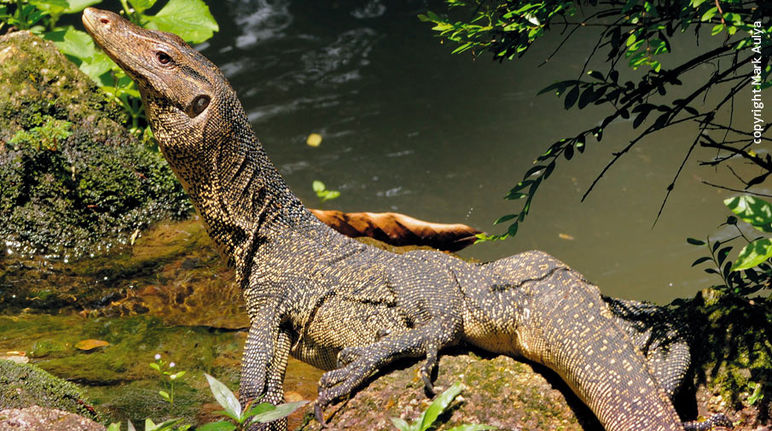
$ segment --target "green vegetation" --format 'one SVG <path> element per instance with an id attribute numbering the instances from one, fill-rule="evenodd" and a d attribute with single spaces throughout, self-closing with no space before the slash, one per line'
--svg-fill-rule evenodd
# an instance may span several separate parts
<path id="1" fill-rule="evenodd" d="M 236 424 L 226 421 L 220 421 L 207 424 L 197 428 L 201 431 L 223 431 L 246 430 L 248 426 L 255 422 L 260 423 L 268 423 L 285 418 L 304 405 L 308 403 L 307 401 L 299 401 L 274 405 L 270 403 L 261 403 L 254 405 L 249 403 L 242 409 L 238 399 L 228 387 L 213 377 L 206 373 L 205 375 L 216 401 L 225 409 L 221 414 L 233 420 Z"/>
<path id="2" fill-rule="evenodd" d="M 688 243 L 698 246 L 705 246 L 710 254 L 699 258 L 693 262 L 692 266 L 708 263 L 713 265 L 703 270 L 710 274 L 715 274 L 721 277 L 723 284 L 719 288 L 738 295 L 748 295 L 764 289 L 770 289 L 772 277 L 772 266 L 769 261 L 772 256 L 772 241 L 767 236 L 761 236 L 751 239 L 743 232 L 740 223 L 750 226 L 756 230 L 766 234 L 772 233 L 772 205 L 760 198 L 745 195 L 727 199 L 723 202 L 736 215 L 728 217 L 724 225 L 732 227 L 732 236 L 725 239 L 712 241 L 709 237 L 704 241 L 693 238 L 687 238 Z M 734 262 L 727 258 L 735 246 L 729 244 L 734 244 L 741 241 L 745 243 L 737 258 Z"/>
<path id="3" fill-rule="evenodd" d="M 456 382 L 452 386 L 436 397 L 430 406 L 413 422 L 409 423 L 400 418 L 390 418 L 393 424 L 399 431 L 427 431 L 434 427 L 434 424 L 438 417 L 447 411 L 454 399 L 461 393 L 463 386 L 460 382 Z M 464 424 L 452 428 L 447 431 L 474 431 L 491 430 L 496 428 L 487 425 L 473 424 Z"/>
<path id="4" fill-rule="evenodd" d="M 160 390 L 158 393 L 162 398 L 170 404 L 170 410 L 174 410 L 174 386 L 177 380 L 185 375 L 186 371 L 182 371 L 172 372 L 172 369 L 177 365 L 173 362 L 167 363 L 161 359 L 161 354 L 156 354 L 154 358 L 156 362 L 149 363 L 150 367 L 158 372 L 162 377 L 162 384 L 166 390 Z"/>
<path id="5" fill-rule="evenodd" d="M 57 26 L 59 19 L 62 15 L 79 13 L 87 7 L 99 4 L 103 0 L 0 0 L 0 31 L 5 26 L 30 31 L 54 42 L 61 51 L 108 94 L 111 99 L 125 110 L 130 120 L 130 131 L 138 137 L 146 138 L 150 136 L 139 94 L 135 84 L 103 51 L 97 50 L 90 36 L 72 26 Z M 129 20 L 143 27 L 175 33 L 190 43 L 200 43 L 210 38 L 219 28 L 203 0 L 169 0 L 156 14 L 150 15 L 148 11 L 156 5 L 157 0 L 121 0 L 122 12 Z"/>
<path id="6" fill-rule="evenodd" d="M 329 200 L 335 199 L 340 196 L 340 192 L 336 190 L 328 190 L 323 182 L 316 180 L 312 182 L 312 188 L 315 193 L 320 200 L 321 204 Z"/>
<path id="7" fill-rule="evenodd" d="M 237 398 L 227 386 L 209 374 L 205 374 L 211 391 L 217 401 L 225 410 L 218 413 L 221 415 L 226 416 L 236 422 L 236 424 L 226 421 L 211 422 L 197 427 L 197 431 L 224 431 L 245 430 L 251 424 L 255 422 L 262 423 L 269 423 L 286 417 L 307 403 L 307 401 L 301 401 L 276 405 L 268 403 L 261 403 L 251 407 L 247 405 L 243 410 Z M 182 424 L 183 418 L 170 419 L 158 424 L 147 418 L 145 422 L 145 431 L 187 431 L 192 425 Z M 111 431 L 121 431 L 120 423 L 113 423 L 106 430 Z M 129 431 L 135 430 L 133 424 L 129 420 L 127 424 Z M 156 361 L 161 360 L 157 357 Z"/>
<path id="8" fill-rule="evenodd" d="M 577 31 L 596 31 L 598 41 L 587 51 L 587 61 L 576 77 L 556 83 L 542 90 L 564 98 L 565 109 L 595 106 L 606 108 L 591 127 L 550 144 L 507 195 L 506 200 L 525 200 L 520 210 L 499 218 L 495 223 L 510 223 L 505 233 L 480 237 L 481 241 L 513 237 L 528 214 L 539 186 L 552 174 L 561 158 L 568 160 L 584 152 L 587 146 L 601 142 L 606 127 L 613 122 L 632 119 L 634 138 L 613 152 L 613 156 L 584 193 L 583 200 L 612 166 L 645 138 L 675 125 L 692 125 L 695 138 L 688 148 L 674 150 L 673 156 L 682 160 L 666 190 L 658 218 L 684 167 L 697 146 L 714 150 L 715 157 L 700 163 L 712 167 L 748 163 L 758 170 L 751 178 L 736 177 L 743 186 L 742 191 L 753 192 L 752 187 L 761 184 L 772 172 L 772 158 L 755 154 L 751 145 L 771 141 L 763 135 L 772 125 L 760 120 L 761 100 L 744 97 L 740 106 L 737 97 L 741 90 L 751 88 L 754 96 L 772 85 L 772 15 L 769 2 L 732 0 L 677 0 L 673 1 L 631 0 L 580 1 L 552 0 L 533 2 L 517 0 L 446 0 L 448 14 L 428 12 L 418 18 L 432 23 L 439 36 L 458 45 L 453 53 L 470 52 L 476 56 L 489 54 L 499 61 L 512 60 L 524 55 L 547 31 L 562 31 L 563 41 L 547 60 L 551 59 Z M 692 57 L 678 65 L 667 57 L 676 33 L 683 33 L 694 41 Z M 738 125 L 732 113 L 737 105 L 754 111 L 754 124 Z M 641 70 L 634 79 L 623 81 L 622 74 L 629 74 L 622 65 Z M 712 71 L 706 77 L 698 72 L 701 66 Z M 599 63 L 601 70 L 589 70 L 590 62 Z M 700 44 L 703 35 L 710 40 Z"/>

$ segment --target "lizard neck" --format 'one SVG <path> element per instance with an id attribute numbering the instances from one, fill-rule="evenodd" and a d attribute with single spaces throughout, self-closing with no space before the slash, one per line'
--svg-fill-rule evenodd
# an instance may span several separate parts
<path id="1" fill-rule="evenodd" d="M 218 115 L 212 115 L 199 136 L 186 136 L 172 132 L 181 130 L 163 122 L 162 118 L 151 118 L 151 124 L 157 125 L 154 130 L 162 151 L 186 189 L 199 212 L 212 238 L 229 263 L 239 270 L 254 257 L 261 245 L 289 230 L 302 228 L 319 223 L 290 190 L 276 168 L 269 159 L 249 124 L 238 100 L 226 101 L 218 106 Z M 190 150 L 191 142 L 197 148 Z"/>

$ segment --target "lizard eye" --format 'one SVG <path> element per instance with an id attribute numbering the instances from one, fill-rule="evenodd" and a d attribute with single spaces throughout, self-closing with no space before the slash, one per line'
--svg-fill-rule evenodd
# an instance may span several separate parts
<path id="1" fill-rule="evenodd" d="M 191 111 L 194 117 L 200 114 L 208 107 L 210 101 L 210 97 L 206 95 L 200 95 L 195 98 L 192 103 L 191 107 Z"/>
<path id="2" fill-rule="evenodd" d="M 160 51 L 156 53 L 156 57 L 158 62 L 163 65 L 165 65 L 171 62 L 171 57 L 167 54 L 164 52 Z"/>

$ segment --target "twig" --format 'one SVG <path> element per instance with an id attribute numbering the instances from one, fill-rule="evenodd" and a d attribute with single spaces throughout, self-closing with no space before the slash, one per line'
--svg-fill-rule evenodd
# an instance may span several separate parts
<path id="1" fill-rule="evenodd" d="M 736 192 L 750 194 L 755 196 L 772 198 L 772 195 L 763 193 L 746 190 L 736 189 L 729 187 L 711 183 L 704 180 L 700 181 L 706 185 L 716 188 Z"/>

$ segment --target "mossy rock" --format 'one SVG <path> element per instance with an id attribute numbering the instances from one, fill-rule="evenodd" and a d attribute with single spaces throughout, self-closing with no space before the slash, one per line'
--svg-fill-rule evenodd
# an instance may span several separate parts
<path id="1" fill-rule="evenodd" d="M 4 408 L 25 408 L 33 405 L 61 410 L 83 416 L 93 420 L 98 419 L 95 411 L 86 400 L 81 389 L 71 383 L 56 377 L 36 366 L 28 364 L 20 364 L 10 361 L 0 359 L 0 405 Z"/>
<path id="2" fill-rule="evenodd" d="M 697 413 L 702 416 L 714 411 L 725 413 L 742 427 L 769 424 L 772 417 L 772 327 L 772 299 L 765 297 L 748 298 L 727 293 L 717 289 L 709 288 L 698 293 L 693 300 L 674 300 L 671 307 L 688 321 L 693 337 L 691 341 L 692 350 L 693 386 L 696 390 L 697 400 Z"/>
<path id="3" fill-rule="evenodd" d="M 53 44 L 27 32 L 14 32 L 0 38 L 0 141 L 0 236 L 4 237 L 8 251 L 14 253 L 77 256 L 106 249 L 111 244 L 127 238 L 137 229 L 147 226 L 150 222 L 168 217 L 186 217 L 191 207 L 184 192 L 160 154 L 138 142 L 125 128 L 126 115 L 84 74 L 60 53 Z"/>
<path id="4" fill-rule="evenodd" d="M 445 430 L 464 424 L 486 424 L 502 430 L 518 429 L 576 431 L 601 429 L 591 412 L 550 372 L 540 367 L 536 373 L 531 365 L 503 356 L 480 356 L 456 350 L 441 356 L 435 381 L 436 389 L 445 389 L 460 381 L 465 387 L 446 413 L 440 416 L 434 429 Z M 394 430 L 390 418 L 397 417 L 410 422 L 415 421 L 433 400 L 425 395 L 419 364 L 399 363 L 394 370 L 382 375 L 349 399 L 327 408 L 324 413 L 331 429 Z M 317 421 L 310 421 L 299 429 L 306 431 L 322 429 Z"/>

